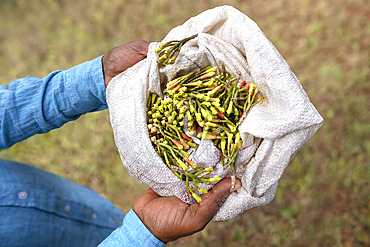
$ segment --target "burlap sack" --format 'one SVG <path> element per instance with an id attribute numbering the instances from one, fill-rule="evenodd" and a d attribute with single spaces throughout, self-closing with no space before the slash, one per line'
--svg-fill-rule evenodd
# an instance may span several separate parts
<path id="1" fill-rule="evenodd" d="M 190 19 L 182 25 L 171 30 L 162 42 L 182 39 L 198 33 L 197 37 L 189 41 L 183 46 L 175 64 L 161 68 L 157 65 L 155 50 L 159 43 L 151 43 L 147 58 L 112 79 L 107 89 L 107 101 L 116 144 L 125 168 L 138 181 L 149 186 L 162 196 L 176 196 L 185 202 L 191 203 L 192 199 L 186 192 L 185 182 L 179 180 L 165 165 L 152 147 L 146 125 L 146 103 L 150 91 L 162 95 L 161 86 L 178 75 L 190 72 L 200 67 L 225 65 L 226 69 L 235 76 L 240 73 L 243 80 L 254 82 L 263 96 L 263 102 L 253 107 L 239 129 L 244 143 L 237 160 L 238 165 L 237 176 L 242 182 L 242 188 L 230 195 L 213 220 L 224 220 L 232 218 L 250 208 L 267 204 L 274 198 L 279 180 L 284 170 L 297 152 L 309 139 L 323 123 L 323 119 L 312 104 L 290 67 L 254 22 L 241 12 L 229 6 L 222 6 L 204 12 Z M 223 170 L 219 161 L 220 153 L 209 140 L 204 140 L 200 144 L 196 152 L 192 157 L 192 161 L 214 166 L 214 174 L 223 177 L 230 175 L 230 170 Z"/>

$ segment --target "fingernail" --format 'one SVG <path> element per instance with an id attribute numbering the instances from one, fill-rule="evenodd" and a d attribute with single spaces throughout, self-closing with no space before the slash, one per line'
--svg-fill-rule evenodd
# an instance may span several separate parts
<path id="1" fill-rule="evenodd" d="M 241 187 L 240 183 L 236 183 L 235 188 L 230 188 L 230 193 L 237 191 L 240 187 L 241 189 Z"/>

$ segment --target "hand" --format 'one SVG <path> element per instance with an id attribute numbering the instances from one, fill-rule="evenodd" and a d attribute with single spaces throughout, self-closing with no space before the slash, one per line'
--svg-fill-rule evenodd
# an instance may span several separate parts
<path id="1" fill-rule="evenodd" d="M 199 203 L 194 203 L 190 205 L 183 202 L 175 196 L 167 197 L 161 197 L 151 189 L 142 194 L 136 202 L 133 208 L 134 211 L 152 234 L 165 243 L 176 240 L 181 237 L 187 236 L 204 229 L 205 227 L 214 216 L 230 194 L 232 192 L 241 187 L 241 182 L 237 178 L 235 189 L 231 192 L 231 178 L 220 180 L 207 194 L 202 195 L 202 201 Z"/>
<path id="2" fill-rule="evenodd" d="M 136 40 L 138 41 L 133 41 L 120 46 L 118 46 L 109 51 L 107 55 L 104 56 L 102 60 L 105 85 L 107 87 L 111 79 L 115 76 L 126 70 L 128 68 L 134 65 L 146 57 L 148 50 L 149 42 L 142 40 Z"/>

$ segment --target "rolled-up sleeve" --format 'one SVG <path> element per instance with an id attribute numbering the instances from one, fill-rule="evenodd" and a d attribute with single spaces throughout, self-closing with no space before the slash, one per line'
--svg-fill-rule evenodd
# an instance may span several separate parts
<path id="1" fill-rule="evenodd" d="M 145 226 L 141 221 L 134 211 L 131 209 L 126 215 L 123 220 L 123 225 L 111 233 L 99 246 L 100 247 L 132 246 L 149 247 L 162 247 L 167 245 L 161 241 L 154 236 Z"/>
<path id="2" fill-rule="evenodd" d="M 107 108 L 105 94 L 105 87 L 102 68 L 102 56 L 83 63 L 66 70 L 61 70 L 55 71 L 43 78 L 28 77 L 12 81 L 9 85 L 0 85 L 0 149 L 7 148 L 33 135 L 47 132 L 53 129 L 60 127 L 69 121 L 75 120 L 85 113 L 102 110 Z"/>

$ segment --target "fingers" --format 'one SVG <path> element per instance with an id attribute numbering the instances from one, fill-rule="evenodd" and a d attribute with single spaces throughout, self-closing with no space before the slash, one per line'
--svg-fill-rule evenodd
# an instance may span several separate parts
<path id="1" fill-rule="evenodd" d="M 231 190 L 231 178 L 226 178 L 217 183 L 208 193 L 202 196 L 202 200 L 199 204 L 195 203 L 190 206 L 198 207 L 196 212 L 197 216 L 196 217 L 202 222 L 199 224 L 207 224 L 214 216 L 226 200 L 227 198 L 234 190 Z M 237 190 L 241 187 L 241 183 L 239 179 L 236 179 L 235 189 Z"/>
<path id="2" fill-rule="evenodd" d="M 132 42 L 134 46 L 136 51 L 146 57 L 148 50 L 149 45 L 150 43 L 144 40 L 137 40 Z"/>
<path id="3" fill-rule="evenodd" d="M 160 197 L 155 191 L 150 188 L 141 195 L 135 203 L 133 209 L 134 211 L 138 216 L 141 215 L 141 211 L 142 211 L 146 204 L 155 199 L 159 197 Z"/>
<path id="4" fill-rule="evenodd" d="M 130 52 L 131 56 L 137 56 L 133 58 L 139 60 L 140 60 L 146 57 L 147 56 L 148 48 L 150 43 L 144 40 L 135 40 L 120 46 L 118 47 L 122 50 L 125 50 L 130 49 Z"/>
<path id="5" fill-rule="evenodd" d="M 106 87 L 107 87 L 111 79 L 115 76 L 119 74 L 143 59 L 146 58 L 148 50 L 149 42 L 142 40 L 136 40 L 116 47 L 110 50 L 107 55 L 103 56 L 102 63 L 103 70 L 104 80 Z"/>

